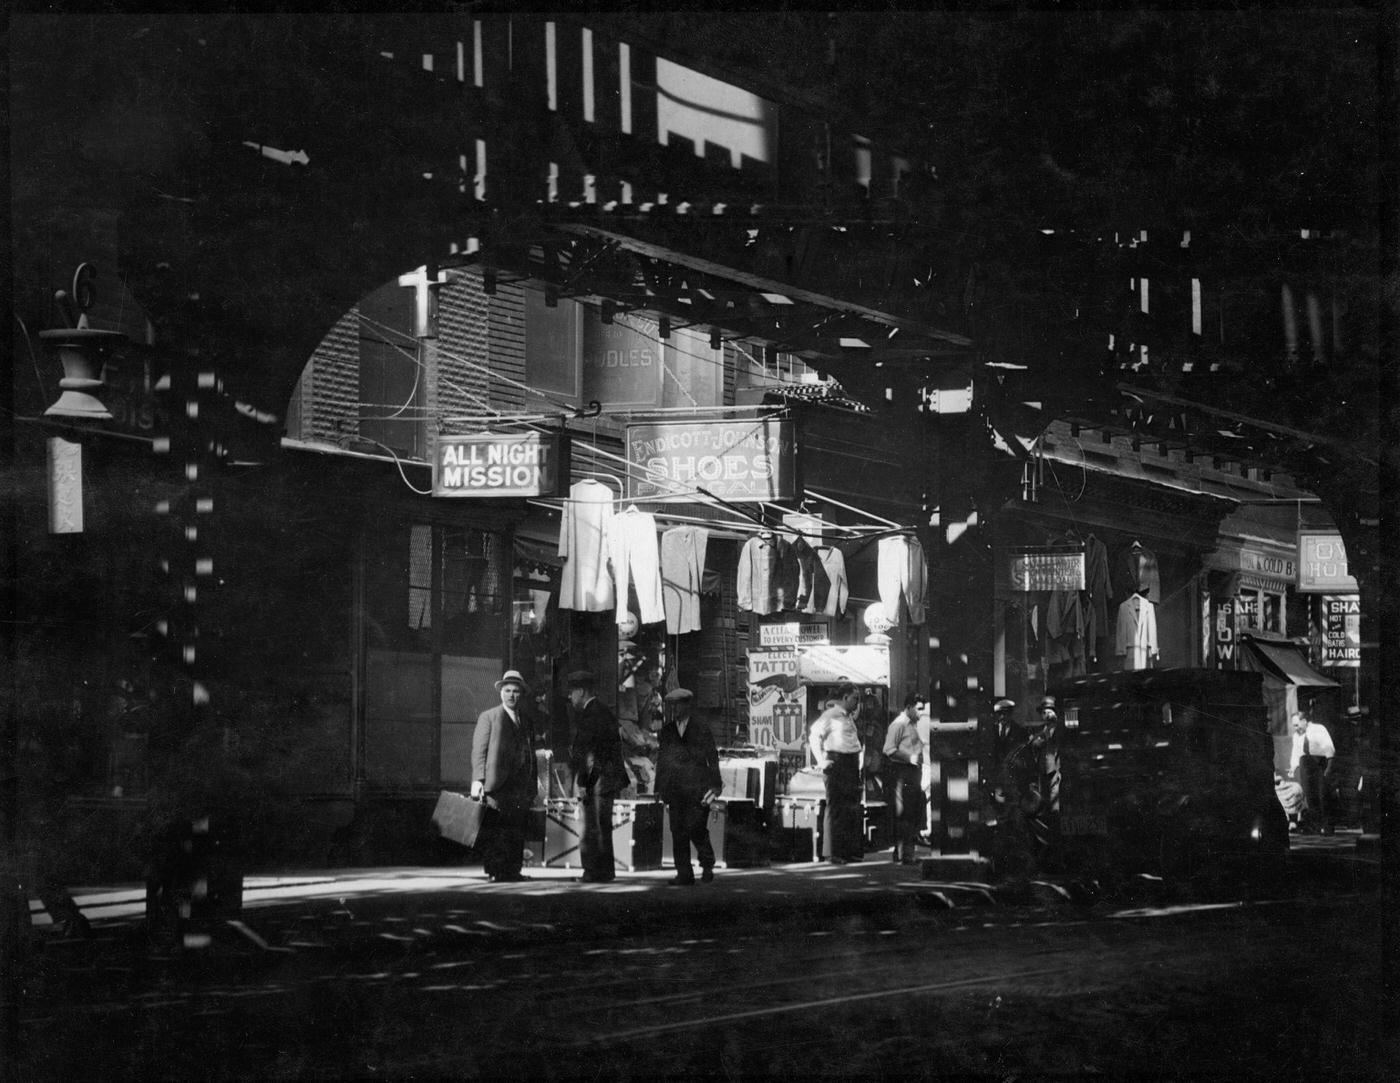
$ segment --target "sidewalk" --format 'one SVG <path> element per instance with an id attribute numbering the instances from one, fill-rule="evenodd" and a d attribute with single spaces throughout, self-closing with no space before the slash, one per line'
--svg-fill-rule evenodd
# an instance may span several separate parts
<path id="1" fill-rule="evenodd" d="M 365 936 L 386 936 L 380 925 L 407 922 L 419 915 L 464 917 L 487 931 L 549 930 L 558 935 L 680 924 L 694 928 L 735 923 L 791 922 L 805 914 L 897 914 L 1007 905 L 1057 905 L 1102 902 L 1075 880 L 1035 879 L 1014 893 L 989 885 L 985 864 L 968 857 L 926 857 L 919 866 L 897 866 L 885 851 L 870 854 L 859 864 L 802 863 L 716 870 L 715 881 L 690 887 L 671 886 L 672 869 L 620 873 L 612 884 L 579 883 L 580 869 L 527 867 L 528 882 L 490 884 L 479 866 L 334 869 L 250 874 L 244 877 L 241 920 L 254 944 L 277 945 L 331 926 L 346 936 L 354 928 Z M 1355 832 L 1306 837 L 1280 872 L 1302 884 L 1335 881 L 1339 888 L 1364 884 L 1375 858 L 1361 853 Z M 73 896 L 99 938 L 138 932 L 144 919 L 144 884 L 73 887 Z M 1117 903 L 1183 897 L 1179 887 L 1144 876 Z M 31 922 L 39 939 L 55 939 L 59 934 L 37 900 L 30 902 Z"/>

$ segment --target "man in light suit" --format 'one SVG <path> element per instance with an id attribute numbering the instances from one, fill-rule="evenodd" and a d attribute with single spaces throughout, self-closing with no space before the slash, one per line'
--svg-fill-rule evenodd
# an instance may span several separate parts
<path id="1" fill-rule="evenodd" d="M 494 684 L 501 698 L 501 705 L 482 712 L 478 717 L 473 740 L 472 796 L 483 799 L 485 806 L 478 849 L 482 854 L 485 873 L 494 882 L 514 882 L 529 879 L 521 873 L 528 812 L 536 791 L 536 762 L 529 719 L 524 713 L 522 701 L 530 692 L 520 672 L 510 669 Z"/>

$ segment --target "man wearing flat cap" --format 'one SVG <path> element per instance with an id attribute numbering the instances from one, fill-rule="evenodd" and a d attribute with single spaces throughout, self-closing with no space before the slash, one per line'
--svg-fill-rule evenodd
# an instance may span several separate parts
<path id="1" fill-rule="evenodd" d="M 1044 861 L 1057 838 L 1059 825 L 1061 772 L 1056 735 L 1058 718 L 1055 698 L 1046 695 L 1038 701 L 1036 716 L 1018 723 L 1027 733 L 1025 739 L 1007 755 L 1002 765 L 1000 779 L 1007 788 L 1007 798 L 1015 806 L 1009 809 L 1013 823 L 1029 850 L 1029 855 L 1038 863 Z"/>
<path id="2" fill-rule="evenodd" d="M 485 874 L 494 882 L 513 882 L 529 879 L 521 873 L 528 812 L 536 792 L 536 762 L 530 722 L 524 711 L 523 701 L 530 691 L 519 670 L 507 670 L 495 684 L 502 703 L 479 714 L 473 738 L 472 796 L 482 799 L 485 804 L 477 849 L 482 853 Z"/>
<path id="3" fill-rule="evenodd" d="M 612 837 L 612 817 L 614 798 L 627 785 L 628 777 L 623 763 L 618 723 L 614 714 L 595 694 L 595 677 L 591 672 L 579 670 L 568 674 L 569 702 L 574 725 L 570 751 L 570 764 L 574 774 L 577 794 L 582 803 L 583 823 L 580 851 L 583 882 L 606 882 L 614 879 L 615 871 Z"/>
<path id="4" fill-rule="evenodd" d="M 715 743 L 708 727 L 691 716 L 692 692 L 677 687 L 664 697 L 668 719 L 660 731 L 656 789 L 657 795 L 666 803 L 669 812 L 676 874 L 670 884 L 693 885 L 695 881 L 691 860 L 691 845 L 695 848 L 702 869 L 701 880 L 712 881 L 715 855 L 709 836 L 709 805 L 721 792 L 722 782 Z"/>

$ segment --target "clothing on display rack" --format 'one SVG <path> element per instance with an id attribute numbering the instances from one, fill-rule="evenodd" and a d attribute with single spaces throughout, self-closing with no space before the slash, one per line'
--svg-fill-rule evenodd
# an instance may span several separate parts
<path id="1" fill-rule="evenodd" d="M 824 595 L 820 578 L 816 582 L 811 600 L 812 611 L 834 617 L 844 617 L 849 593 L 849 588 L 843 551 L 835 546 L 818 546 L 815 551 L 828 584 Z"/>
<path id="2" fill-rule="evenodd" d="M 1124 670 L 1141 670 L 1149 668 L 1158 654 L 1157 630 L 1155 606 L 1144 594 L 1135 594 L 1119 605 L 1117 621 L 1116 649 Z"/>
<path id="3" fill-rule="evenodd" d="M 813 614 L 821 612 L 830 591 L 831 581 L 817 552 L 804 536 L 799 535 L 792 544 L 794 556 L 799 569 L 799 581 L 796 608 L 802 612 Z"/>
<path id="4" fill-rule="evenodd" d="M 1085 636 L 1090 657 L 1098 657 L 1098 641 L 1109 636 L 1109 600 L 1112 590 L 1109 574 L 1107 547 L 1091 533 L 1085 540 Z"/>
<path id="5" fill-rule="evenodd" d="M 799 570 L 789 542 L 766 530 L 747 540 L 740 552 L 737 574 L 737 604 L 739 609 L 763 615 L 795 608 Z"/>
<path id="6" fill-rule="evenodd" d="M 563 559 L 559 608 L 588 612 L 604 612 L 614 607 L 614 585 L 608 566 L 609 544 L 609 523 L 613 516 L 613 491 L 594 479 L 583 479 L 573 484 L 562 511 L 558 553 Z"/>
<path id="7" fill-rule="evenodd" d="M 662 589 L 656 520 L 652 514 L 630 505 L 626 510 L 613 516 L 609 524 L 609 551 L 615 582 L 616 618 L 618 625 L 625 622 L 629 612 L 629 585 L 635 589 L 638 606 L 638 619 L 644 624 L 660 623 L 666 619 L 662 601 Z"/>
<path id="8" fill-rule="evenodd" d="M 661 535 L 660 551 L 663 605 L 669 634 L 676 635 L 700 630 L 700 597 L 709 532 L 704 528 L 693 526 L 677 526 L 667 530 Z"/>
<path id="9" fill-rule="evenodd" d="M 900 598 L 904 599 L 911 624 L 924 623 L 927 592 L 927 567 L 920 541 L 911 535 L 897 534 L 879 539 L 877 574 L 880 599 L 891 619 L 898 620 Z"/>
<path id="10" fill-rule="evenodd" d="M 1114 597 L 1122 600 L 1136 593 L 1145 593 L 1150 601 L 1157 604 L 1162 600 L 1158 562 L 1155 553 L 1142 545 L 1140 541 L 1134 540 L 1131 545 L 1119 553 L 1112 570 L 1112 578 Z"/>
<path id="11" fill-rule="evenodd" d="M 1046 612 L 1045 627 L 1046 637 L 1045 660 L 1049 667 L 1069 663 L 1067 675 L 1078 676 L 1086 671 L 1085 607 L 1082 603 L 1081 592 L 1076 590 L 1051 591 Z"/>

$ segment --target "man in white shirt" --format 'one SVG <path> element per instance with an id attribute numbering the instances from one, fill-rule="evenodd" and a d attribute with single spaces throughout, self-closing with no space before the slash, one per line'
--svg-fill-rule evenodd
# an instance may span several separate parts
<path id="1" fill-rule="evenodd" d="M 838 688 L 836 704 L 826 710 L 814 721 L 809 734 L 809 747 L 818 766 L 823 768 L 826 790 L 825 833 L 827 855 L 832 864 L 840 865 L 861 861 L 863 856 L 861 758 L 861 747 L 854 717 L 860 698 L 859 688 L 846 682 Z"/>
<path id="2" fill-rule="evenodd" d="M 921 785 L 921 773 L 925 755 L 925 744 L 918 730 L 918 721 L 925 709 L 926 698 L 915 692 L 905 697 L 903 709 L 886 731 L 883 749 L 885 757 L 887 800 L 893 801 L 895 832 L 892 859 L 897 863 L 915 865 L 918 836 L 925 822 L 925 802 Z"/>
<path id="3" fill-rule="evenodd" d="M 1294 734 L 1292 755 L 1293 775 L 1301 783 L 1304 793 L 1304 806 L 1300 818 L 1299 833 L 1319 832 L 1331 835 L 1334 831 L 1327 799 L 1328 780 L 1335 755 L 1335 746 L 1326 728 L 1303 713 L 1298 711 L 1291 718 Z"/>

